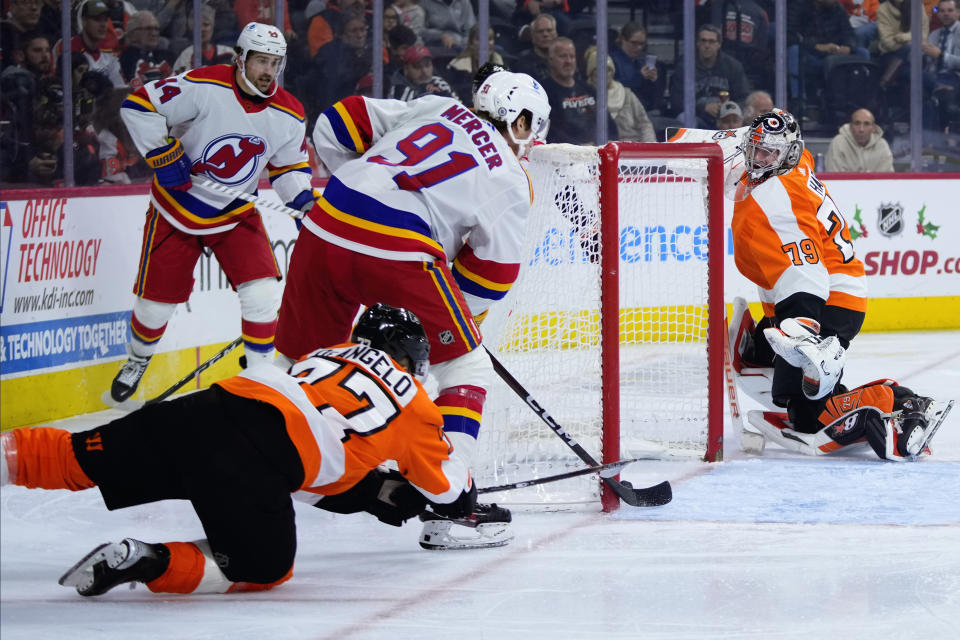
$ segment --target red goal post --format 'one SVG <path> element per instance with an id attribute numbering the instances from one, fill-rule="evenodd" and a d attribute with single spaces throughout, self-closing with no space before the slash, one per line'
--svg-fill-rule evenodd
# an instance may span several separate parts
<path id="1" fill-rule="evenodd" d="M 723 155 L 714 143 L 613 143 L 600 148 L 547 144 L 531 150 L 527 167 L 533 185 L 534 199 L 518 281 L 503 300 L 494 305 L 481 327 L 486 345 L 568 433 L 590 453 L 605 463 L 655 450 L 664 455 L 686 455 L 712 461 L 721 459 L 724 409 L 723 345 L 724 337 L 723 261 Z M 495 381 L 483 413 L 475 475 L 483 486 L 554 474 L 583 465 L 510 389 Z M 527 495 L 505 494 L 498 501 L 512 503 L 595 502 L 600 495 L 598 479 L 589 478 L 533 487 Z M 605 511 L 616 507 L 616 496 L 602 496 Z"/>

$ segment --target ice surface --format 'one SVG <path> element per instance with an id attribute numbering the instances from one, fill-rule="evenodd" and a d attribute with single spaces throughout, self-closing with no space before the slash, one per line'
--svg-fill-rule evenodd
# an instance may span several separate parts
<path id="1" fill-rule="evenodd" d="M 953 411 L 932 444 L 935 456 L 914 464 L 882 463 L 867 449 L 837 457 L 808 458 L 769 445 L 761 458 L 729 453 L 724 464 L 654 462 L 632 465 L 622 476 L 644 487 L 669 478 L 674 484 L 674 503 L 654 510 L 625 507 L 610 517 L 595 512 L 515 513 L 516 540 L 502 549 L 462 552 L 427 552 L 418 548 L 419 522 L 394 529 L 362 515 L 336 516 L 298 504 L 298 554 L 293 580 L 270 592 L 221 596 L 156 596 L 140 585 L 133 591 L 122 586 L 99 598 L 84 598 L 55 582 L 64 571 L 98 543 L 130 536 L 149 541 L 192 540 L 204 535 L 188 504 L 172 501 L 107 513 L 96 492 L 35 491 L 5 486 L 0 493 L 0 634 L 3 640 L 72 638 L 106 640 L 140 638 L 480 639 L 771 638 L 960 639 L 960 410 Z M 960 332 L 862 334 L 851 348 L 844 382 L 854 385 L 886 375 L 935 398 L 960 397 Z M 110 412 L 68 420 L 68 428 L 83 429 L 110 418 Z"/>

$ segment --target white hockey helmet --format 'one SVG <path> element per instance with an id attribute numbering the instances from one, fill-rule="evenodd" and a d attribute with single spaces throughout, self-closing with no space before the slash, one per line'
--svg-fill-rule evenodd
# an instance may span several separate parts
<path id="1" fill-rule="evenodd" d="M 287 44 L 281 29 L 273 25 L 254 22 L 250 22 L 242 30 L 237 41 L 237 47 L 240 51 L 237 57 L 237 63 L 243 77 L 246 81 L 245 64 L 247 57 L 250 52 L 264 53 L 282 57 L 277 73 L 278 78 L 282 72 L 286 61 Z M 272 84 L 272 88 L 268 94 L 261 93 L 252 82 L 247 81 L 248 88 L 252 89 L 255 94 L 261 97 L 266 98 L 275 94 L 279 86 L 277 80 Z"/>
<path id="2" fill-rule="evenodd" d="M 478 88 L 475 99 L 475 107 L 493 118 L 504 122 L 508 125 L 507 132 L 512 142 L 520 146 L 522 154 L 527 146 L 534 141 L 544 142 L 549 128 L 551 107 L 544 88 L 533 78 L 527 74 L 504 71 L 499 71 L 488 76 Z M 521 140 L 516 139 L 510 127 L 524 111 L 529 112 L 531 133 L 528 138 Z"/>
<path id="3" fill-rule="evenodd" d="M 781 109 L 775 108 L 757 116 L 748 128 L 740 147 L 743 152 L 747 186 L 756 186 L 773 176 L 786 174 L 798 165 L 804 149 L 799 125 L 791 113 Z"/>

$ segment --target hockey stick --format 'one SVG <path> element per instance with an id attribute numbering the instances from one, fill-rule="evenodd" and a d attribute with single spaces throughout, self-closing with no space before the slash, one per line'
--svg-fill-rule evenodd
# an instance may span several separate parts
<path id="1" fill-rule="evenodd" d="M 237 190 L 215 182 L 205 178 L 199 178 L 198 183 L 203 187 L 249 202 L 254 203 L 258 207 L 268 209 L 291 216 L 296 219 L 302 218 L 303 212 L 249 193 Z"/>
<path id="2" fill-rule="evenodd" d="M 145 402 L 144 406 L 156 404 L 165 400 L 201 373 L 210 367 L 242 343 L 242 338 L 237 338 L 189 373 L 159 395 Z"/>
<path id="3" fill-rule="evenodd" d="M 628 465 L 641 460 L 641 458 L 634 458 L 580 469 L 555 475 L 507 484 L 477 489 L 479 494 L 486 494 L 525 488 L 531 486 L 554 482 L 570 478 L 598 472 L 601 478 L 611 478 L 619 473 L 622 468 Z"/>
<path id="4" fill-rule="evenodd" d="M 552 431 L 558 435 L 581 460 L 592 467 L 600 467 L 600 463 L 595 459 L 560 426 L 546 410 L 538 404 L 517 379 L 509 373 L 489 349 L 485 348 L 496 372 L 507 385 L 529 406 Z M 602 477 L 602 479 L 618 497 L 631 506 L 658 506 L 666 504 L 672 500 L 672 490 L 669 482 L 665 481 L 647 488 L 635 489 L 628 482 L 618 481 L 611 477 Z"/>
<path id="5" fill-rule="evenodd" d="M 762 454 L 765 448 L 765 439 L 763 435 L 748 430 L 744 428 L 742 412 L 740 406 L 737 388 L 736 374 L 734 369 L 732 352 L 730 342 L 729 324 L 725 318 L 724 327 L 724 369 L 732 426 L 735 431 L 740 437 L 740 447 L 746 453 L 757 455 Z"/>

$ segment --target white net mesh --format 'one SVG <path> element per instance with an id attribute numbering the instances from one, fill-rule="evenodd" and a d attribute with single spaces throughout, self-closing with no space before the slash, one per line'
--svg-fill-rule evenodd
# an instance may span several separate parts
<path id="1" fill-rule="evenodd" d="M 706 304 L 707 294 L 707 216 L 706 159 L 620 158 L 619 211 L 620 366 L 613 379 L 619 379 L 621 456 L 635 456 L 654 448 L 703 456 L 707 438 Z M 601 420 L 600 280 L 599 169 L 597 148 L 547 144 L 532 150 L 528 167 L 535 195 L 520 275 L 506 298 L 492 308 L 482 327 L 485 344 L 558 423 L 595 458 L 600 460 L 603 435 Z M 497 379 L 487 398 L 480 434 L 478 464 L 474 471 L 481 487 L 558 473 L 585 466 L 509 387 Z M 595 475 L 493 496 L 501 502 L 568 503 L 597 501 L 599 483 Z"/>

